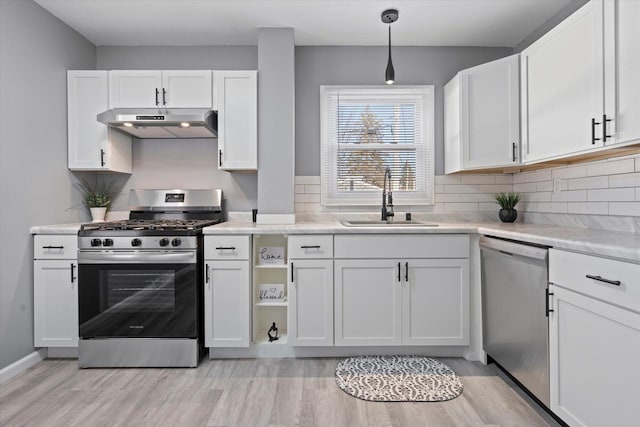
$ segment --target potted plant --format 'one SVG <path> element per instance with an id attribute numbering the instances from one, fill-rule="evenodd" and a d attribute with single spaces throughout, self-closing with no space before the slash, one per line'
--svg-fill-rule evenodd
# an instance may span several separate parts
<path id="1" fill-rule="evenodd" d="M 115 194 L 114 185 L 114 181 L 110 181 L 109 183 L 103 183 L 93 186 L 83 179 L 78 183 L 76 185 L 82 195 L 83 201 L 82 203 L 89 209 L 92 217 L 92 222 L 97 222 L 104 221 L 107 211 Z"/>
<path id="2" fill-rule="evenodd" d="M 516 192 L 510 192 L 506 193 L 503 192 L 496 194 L 495 193 L 494 197 L 496 201 L 500 206 L 499 217 L 502 222 L 508 222 L 510 223 L 515 221 L 517 217 L 517 212 L 515 208 L 520 200 L 520 194 Z"/>

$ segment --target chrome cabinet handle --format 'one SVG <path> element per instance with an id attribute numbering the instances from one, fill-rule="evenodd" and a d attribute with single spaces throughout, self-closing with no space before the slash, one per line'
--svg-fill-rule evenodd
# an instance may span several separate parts
<path id="1" fill-rule="evenodd" d="M 515 162 L 516 162 L 517 158 L 517 147 L 515 142 L 513 143 L 512 144 L 512 161 Z"/>
<path id="2" fill-rule="evenodd" d="M 163 95 L 162 94 L 163 101 L 163 105 L 166 106 L 166 93 L 167 93 L 165 88 L 162 89 Z"/>
<path id="3" fill-rule="evenodd" d="M 402 263 L 398 262 L 398 274 L 397 279 L 398 277 L 398 282 L 401 282 L 401 264 Z"/>
<path id="4" fill-rule="evenodd" d="M 319 249 L 322 247 L 319 245 L 304 245 L 299 247 L 302 249 Z"/>
<path id="5" fill-rule="evenodd" d="M 157 88 L 155 88 L 155 102 L 156 106 L 159 106 L 159 89 Z"/>
<path id="6" fill-rule="evenodd" d="M 219 151 L 219 167 L 222 167 L 223 155 L 223 153 L 221 149 Z"/>
<path id="7" fill-rule="evenodd" d="M 236 247 L 217 247 L 214 249 L 219 250 L 230 250 L 235 251 L 236 249 Z"/>
<path id="8" fill-rule="evenodd" d="M 64 246 L 60 245 L 61 246 L 53 246 L 50 245 L 46 246 L 42 246 L 43 249 L 64 249 Z"/>
<path id="9" fill-rule="evenodd" d="M 71 263 L 71 283 L 75 283 L 74 282 L 76 278 L 74 274 L 75 268 L 75 267 L 74 263 Z"/>
<path id="10" fill-rule="evenodd" d="M 210 279 L 209 268 L 208 262 L 206 265 L 205 263 L 205 283 L 209 283 Z"/>
<path id="11" fill-rule="evenodd" d="M 290 275 L 291 283 L 294 283 L 294 264 L 295 263 L 291 262 L 290 267 L 291 267 L 291 271 Z"/>
<path id="12" fill-rule="evenodd" d="M 105 159 L 104 161 L 105 152 L 102 148 L 100 151 L 101 159 L 101 166 L 104 167 L 105 165 Z"/>
<path id="13" fill-rule="evenodd" d="M 621 281 L 612 280 L 604 278 L 598 275 L 597 276 L 588 274 L 584 277 L 594 280 L 602 282 L 616 286 L 620 286 L 621 285 Z"/>

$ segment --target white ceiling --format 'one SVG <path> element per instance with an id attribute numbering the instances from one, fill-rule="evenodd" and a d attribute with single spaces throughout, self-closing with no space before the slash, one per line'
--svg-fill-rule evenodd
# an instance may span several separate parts
<path id="1" fill-rule="evenodd" d="M 387 41 L 387 29 L 380 19 L 381 11 L 391 7 L 399 9 L 399 20 L 392 25 L 393 45 L 450 46 L 500 46 L 513 47 L 568 4 L 569 0 L 303 0 L 34 0 L 97 46 L 108 45 L 257 45 L 257 28 L 266 27 L 290 27 L 294 29 L 296 45 L 385 45 Z"/>

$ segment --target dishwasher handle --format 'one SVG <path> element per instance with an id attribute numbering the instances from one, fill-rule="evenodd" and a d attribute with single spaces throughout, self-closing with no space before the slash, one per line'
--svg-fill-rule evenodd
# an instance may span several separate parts
<path id="1" fill-rule="evenodd" d="M 548 247 L 528 244 L 524 242 L 516 242 L 499 239 L 486 236 L 482 236 L 480 239 L 480 248 L 493 250 L 508 255 L 515 256 L 515 255 L 527 258 L 532 258 L 540 260 L 546 260 L 548 256 Z"/>

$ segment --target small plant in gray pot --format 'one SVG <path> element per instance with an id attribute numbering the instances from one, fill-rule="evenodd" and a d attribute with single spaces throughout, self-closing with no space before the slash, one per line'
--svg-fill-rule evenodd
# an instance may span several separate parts
<path id="1" fill-rule="evenodd" d="M 116 192 L 114 189 L 114 182 L 104 183 L 93 185 L 89 184 L 86 180 L 82 180 L 75 185 L 81 193 L 83 199 L 82 204 L 89 209 L 93 222 L 97 222 L 104 221 L 107 211 Z"/>
<path id="2" fill-rule="evenodd" d="M 517 212 L 515 207 L 520 200 L 520 194 L 516 192 L 510 192 L 506 193 L 503 192 L 496 194 L 495 193 L 494 197 L 496 201 L 500 206 L 499 217 L 502 222 L 507 222 L 511 223 L 515 221 L 517 217 Z"/>

